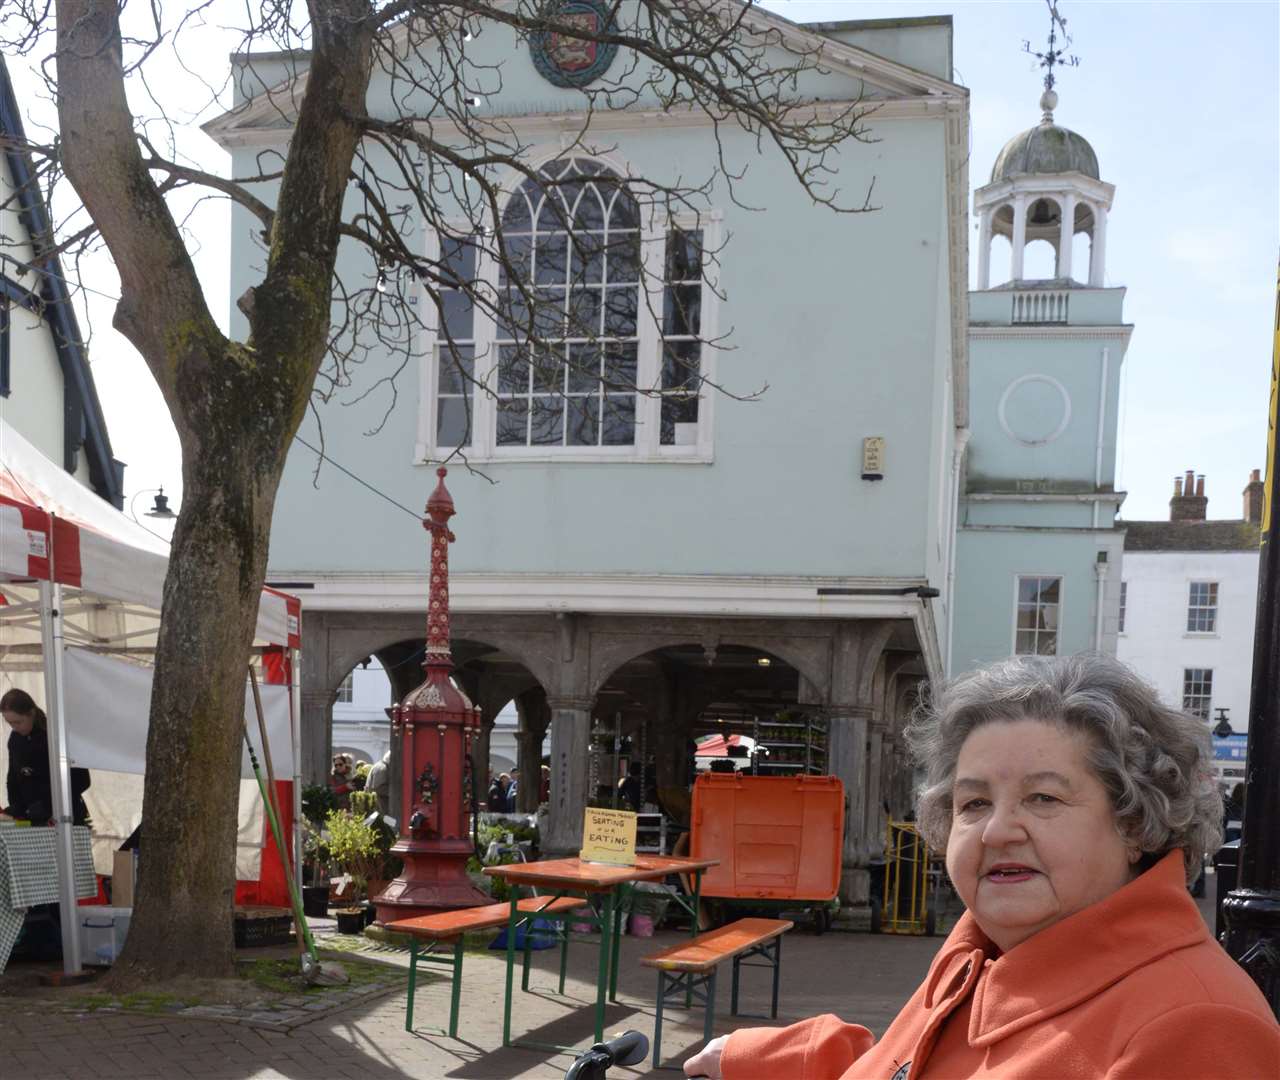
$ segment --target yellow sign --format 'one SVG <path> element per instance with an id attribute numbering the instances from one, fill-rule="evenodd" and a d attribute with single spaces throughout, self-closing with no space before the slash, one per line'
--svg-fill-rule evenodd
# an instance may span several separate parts
<path id="1" fill-rule="evenodd" d="M 584 861 L 622 866 L 633 866 L 636 862 L 636 814 L 631 812 L 593 808 L 588 807 L 584 815 L 583 844 L 579 857 Z"/>

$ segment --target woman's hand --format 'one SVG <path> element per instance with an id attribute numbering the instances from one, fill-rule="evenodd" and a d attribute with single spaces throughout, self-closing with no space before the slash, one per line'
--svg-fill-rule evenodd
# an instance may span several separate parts
<path id="1" fill-rule="evenodd" d="M 721 1080 L 721 1056 L 729 1035 L 723 1035 L 712 1040 L 705 1045 L 702 1050 L 684 1063 L 684 1074 L 689 1077 L 706 1077 L 712 1080 Z"/>

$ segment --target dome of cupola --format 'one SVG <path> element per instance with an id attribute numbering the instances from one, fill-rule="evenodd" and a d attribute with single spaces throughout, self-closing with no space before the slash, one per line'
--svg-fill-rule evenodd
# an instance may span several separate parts
<path id="1" fill-rule="evenodd" d="M 1053 109 L 1057 103 L 1057 93 L 1047 89 L 1040 101 L 1044 116 L 1039 124 L 1013 137 L 1000 152 L 992 169 L 991 183 L 1019 176 L 1076 172 L 1096 180 L 1100 179 L 1097 157 L 1091 145 L 1080 135 L 1053 122 Z"/>

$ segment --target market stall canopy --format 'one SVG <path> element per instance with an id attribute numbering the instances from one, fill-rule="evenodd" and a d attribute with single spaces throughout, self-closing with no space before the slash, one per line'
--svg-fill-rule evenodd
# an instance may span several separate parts
<path id="1" fill-rule="evenodd" d="M 754 751 L 755 741 L 749 736 L 734 734 L 727 735 L 713 734 L 699 741 L 696 746 L 695 757 L 747 757 Z"/>

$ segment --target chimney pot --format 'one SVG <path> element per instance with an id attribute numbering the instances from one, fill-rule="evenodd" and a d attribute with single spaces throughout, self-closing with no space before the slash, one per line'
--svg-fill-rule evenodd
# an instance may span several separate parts
<path id="1" fill-rule="evenodd" d="M 1243 515 L 1246 522 L 1257 524 L 1261 524 L 1265 497 L 1265 486 L 1260 477 L 1260 470 L 1254 468 L 1251 472 L 1249 482 L 1243 492 Z"/>
<path id="2" fill-rule="evenodd" d="M 1175 492 L 1170 501 L 1170 521 L 1186 523 L 1191 522 L 1202 522 L 1206 519 L 1207 501 L 1204 492 L 1204 477 L 1202 473 L 1198 478 L 1194 470 L 1187 470 L 1182 478 L 1175 478 Z"/>

